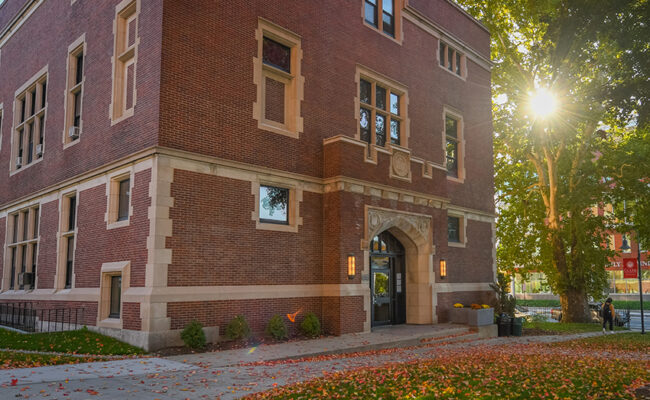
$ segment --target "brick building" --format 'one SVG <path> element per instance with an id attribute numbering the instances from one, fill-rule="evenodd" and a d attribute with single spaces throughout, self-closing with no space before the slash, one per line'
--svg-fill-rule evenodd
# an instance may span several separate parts
<path id="1" fill-rule="evenodd" d="M 428 324 L 446 321 L 448 308 L 455 302 L 488 302 L 494 274 L 494 224 L 489 32 L 450 0 L 341 0 L 316 3 L 297 0 L 243 2 L 148 0 L 0 0 L 0 172 L 1 302 L 30 301 L 41 306 L 84 306 L 85 324 L 150 350 L 174 342 L 189 320 L 198 319 L 214 333 L 236 315 L 245 315 L 254 331 L 261 331 L 273 314 L 314 312 L 330 334 L 361 332 L 383 324 Z"/>

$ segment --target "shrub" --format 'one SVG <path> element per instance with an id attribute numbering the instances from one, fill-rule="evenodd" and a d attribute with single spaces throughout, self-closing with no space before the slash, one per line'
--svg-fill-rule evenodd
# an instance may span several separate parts
<path id="1" fill-rule="evenodd" d="M 270 336 L 277 340 L 282 340 L 288 338 L 288 331 L 282 316 L 276 314 L 270 319 L 268 324 L 266 328 L 266 333 Z"/>
<path id="2" fill-rule="evenodd" d="M 247 321 L 243 315 L 238 315 L 231 320 L 226 327 L 225 336 L 230 340 L 238 340 L 248 338 L 250 335 L 250 328 Z"/>
<path id="3" fill-rule="evenodd" d="M 193 320 L 185 327 L 181 333 L 181 338 L 187 347 L 191 348 L 196 349 L 204 348 L 206 344 L 206 339 L 202 324 L 196 320 Z"/>
<path id="4" fill-rule="evenodd" d="M 300 329 L 303 334 L 308 337 L 316 337 L 320 335 L 321 331 L 321 327 L 318 318 L 315 314 L 310 312 L 306 314 L 303 320 L 300 325 Z"/>

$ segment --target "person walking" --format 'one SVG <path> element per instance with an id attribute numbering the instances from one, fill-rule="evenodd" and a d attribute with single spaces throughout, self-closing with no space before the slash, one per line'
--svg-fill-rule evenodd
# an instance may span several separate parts
<path id="1" fill-rule="evenodd" d="M 606 324 L 609 323 L 610 333 L 613 333 L 613 325 L 615 314 L 615 310 L 612 304 L 612 299 L 610 296 L 602 306 L 601 313 L 603 320 L 603 333 L 606 333 Z"/>

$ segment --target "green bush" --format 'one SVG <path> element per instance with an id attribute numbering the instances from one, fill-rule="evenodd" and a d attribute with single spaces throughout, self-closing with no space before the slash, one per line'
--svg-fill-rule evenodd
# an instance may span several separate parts
<path id="1" fill-rule="evenodd" d="M 306 314 L 303 320 L 300 325 L 300 330 L 305 336 L 310 337 L 318 337 L 321 332 L 321 328 L 320 323 L 318 318 L 315 314 L 310 312 Z"/>
<path id="2" fill-rule="evenodd" d="M 206 339 L 202 324 L 196 320 L 193 320 L 185 327 L 181 333 L 181 338 L 187 347 L 195 349 L 200 349 L 205 347 L 206 343 Z"/>
<path id="3" fill-rule="evenodd" d="M 278 313 L 270 319 L 268 324 L 266 328 L 266 334 L 272 337 L 277 340 L 282 340 L 288 338 L 288 331 L 284 321 L 282 317 Z"/>
<path id="4" fill-rule="evenodd" d="M 248 338 L 250 335 L 250 328 L 248 323 L 243 315 L 238 315 L 231 320 L 226 327 L 225 336 L 230 340 L 238 340 Z"/>

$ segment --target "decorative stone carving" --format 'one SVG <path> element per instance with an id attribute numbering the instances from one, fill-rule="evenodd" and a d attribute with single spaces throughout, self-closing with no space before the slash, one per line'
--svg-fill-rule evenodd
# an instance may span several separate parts
<path id="1" fill-rule="evenodd" d="M 411 166 L 410 153 L 397 148 L 398 147 L 393 147 L 392 150 L 391 164 L 390 177 L 400 179 L 411 181 Z"/>
<path id="2" fill-rule="evenodd" d="M 397 227 L 410 237 L 415 242 L 421 242 L 424 244 L 429 244 L 429 231 L 431 226 L 432 218 L 426 215 L 419 215 L 404 213 L 398 211 L 374 208 L 367 208 L 367 226 L 366 239 L 365 243 L 369 243 L 375 235 L 393 227 Z"/>

